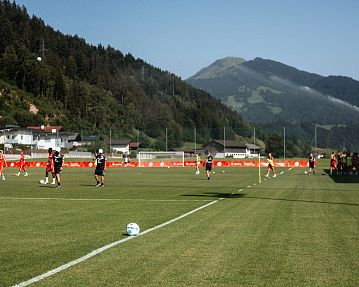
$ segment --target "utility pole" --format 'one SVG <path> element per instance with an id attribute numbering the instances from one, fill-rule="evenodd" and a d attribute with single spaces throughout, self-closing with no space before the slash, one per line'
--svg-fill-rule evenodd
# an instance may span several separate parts
<path id="1" fill-rule="evenodd" d="M 283 136 L 284 144 L 283 145 L 284 159 L 286 158 L 286 130 L 284 126 L 283 131 Z"/>
<path id="2" fill-rule="evenodd" d="M 168 144 L 167 131 L 167 127 L 165 131 L 166 143 L 166 154 L 168 151 Z"/>
<path id="3" fill-rule="evenodd" d="M 194 127 L 194 147 L 195 155 L 197 153 L 196 142 L 196 127 Z"/>
<path id="4" fill-rule="evenodd" d="M 315 130 L 314 143 L 315 151 L 317 148 L 317 124 L 315 124 Z"/>
<path id="5" fill-rule="evenodd" d="M 225 126 L 224 129 L 224 158 L 226 158 L 226 139 Z"/>
<path id="6" fill-rule="evenodd" d="M 112 157 L 112 131 L 110 128 L 110 132 L 109 145 L 111 157 Z"/>
<path id="7" fill-rule="evenodd" d="M 253 132 L 253 143 L 255 146 L 256 142 L 256 132 L 255 127 L 254 125 Z"/>
<path id="8" fill-rule="evenodd" d="M 137 140 L 138 145 L 137 150 L 137 155 L 139 153 L 140 149 L 140 129 L 138 129 Z"/>

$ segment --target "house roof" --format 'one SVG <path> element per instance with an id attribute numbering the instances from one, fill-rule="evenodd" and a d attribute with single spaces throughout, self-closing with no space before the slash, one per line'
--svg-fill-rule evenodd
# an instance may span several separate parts
<path id="1" fill-rule="evenodd" d="M 68 137 L 66 138 L 70 141 L 75 141 L 78 136 L 78 133 L 66 132 L 61 132 L 60 131 L 59 136 L 64 137 Z"/>
<path id="2" fill-rule="evenodd" d="M 33 130 L 39 130 L 43 131 L 47 133 L 52 133 L 53 131 L 58 132 L 62 130 L 63 128 L 63 126 L 29 126 L 26 128 Z"/>
<path id="3" fill-rule="evenodd" d="M 129 145 L 130 148 L 139 148 L 140 144 L 140 142 L 130 142 Z"/>
<path id="4" fill-rule="evenodd" d="M 129 145 L 130 143 L 130 139 L 112 139 L 111 141 L 111 145 Z M 110 144 L 110 141 L 109 140 L 105 140 L 106 145 L 107 144 Z"/>
<path id="5" fill-rule="evenodd" d="M 251 150 L 257 150 L 262 149 L 258 146 L 253 144 L 246 144 L 247 148 Z"/>
<path id="6" fill-rule="evenodd" d="M 189 154 L 194 153 L 195 153 L 195 150 L 194 149 L 186 148 L 188 149 L 184 148 L 171 148 L 171 151 L 180 152 L 189 153 Z M 197 149 L 197 153 L 199 150 L 200 149 Z"/>
<path id="7" fill-rule="evenodd" d="M 13 131 L 22 132 L 26 132 L 30 133 L 31 131 L 25 128 L 17 127 L 19 126 L 15 126 L 13 127 L 8 127 L 0 129 L 0 132 L 4 133 Z"/>
<path id="8" fill-rule="evenodd" d="M 79 141 L 86 141 L 84 142 L 90 141 L 94 141 L 98 140 L 98 136 L 96 135 L 80 135 L 80 137 Z"/>
<path id="9" fill-rule="evenodd" d="M 225 140 L 227 141 L 221 140 L 213 140 L 209 143 L 205 145 L 207 145 L 213 142 L 214 142 L 220 145 L 224 146 L 225 144 L 226 148 L 228 148 L 232 147 L 233 148 L 245 148 L 247 147 L 246 144 L 239 141 L 231 140 Z"/>
<path id="10" fill-rule="evenodd" d="M 210 143 L 214 142 L 222 146 L 224 146 L 225 144 L 226 149 L 229 148 L 241 148 L 256 149 L 260 149 L 260 147 L 253 144 L 249 144 L 243 143 L 239 141 L 231 140 L 225 140 L 227 141 L 221 140 L 212 140 L 212 141 L 206 144 L 205 146 L 209 145 Z"/>

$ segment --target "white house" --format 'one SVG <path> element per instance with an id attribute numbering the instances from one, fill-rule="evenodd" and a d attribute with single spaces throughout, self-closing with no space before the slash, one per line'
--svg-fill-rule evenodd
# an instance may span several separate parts
<path id="1" fill-rule="evenodd" d="M 79 134 L 75 133 L 61 132 L 47 133 L 40 131 L 34 131 L 34 141 L 36 149 L 40 149 L 38 150 L 58 147 L 65 148 L 72 148 L 73 146 L 73 141 L 77 136 Z"/>
<path id="2" fill-rule="evenodd" d="M 240 158 L 246 158 L 257 157 L 260 151 L 260 147 L 253 144 L 248 144 L 233 140 L 223 141 L 225 140 L 213 140 L 202 147 L 203 151 L 211 152 L 211 153 L 227 157 Z"/>
<path id="3" fill-rule="evenodd" d="M 130 140 L 128 139 L 119 139 L 117 140 L 111 140 L 111 142 L 106 140 L 105 143 L 110 146 L 112 152 L 115 152 L 125 154 L 129 154 L 130 152 Z"/>
<path id="4" fill-rule="evenodd" d="M 33 140 L 33 135 L 31 130 L 24 128 L 22 128 L 15 126 L 11 127 L 9 127 L 2 129 L 0 129 L 0 144 L 4 144 L 5 149 L 18 147 L 20 145 L 30 146 L 34 146 L 35 144 Z"/>
<path id="5" fill-rule="evenodd" d="M 59 131 L 63 128 L 60 126 L 31 126 L 27 128 L 21 128 L 17 126 L 10 126 L 0 130 L 0 144 L 4 144 L 4 150 L 16 148 L 20 145 L 31 147 L 31 149 L 35 149 L 39 150 L 58 147 L 67 148 L 73 148 L 73 142 L 79 134 L 77 133 L 63 132 Z"/>

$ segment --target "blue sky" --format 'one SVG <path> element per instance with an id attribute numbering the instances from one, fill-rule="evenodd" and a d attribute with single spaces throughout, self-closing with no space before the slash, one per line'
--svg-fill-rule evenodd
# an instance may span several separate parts
<path id="1" fill-rule="evenodd" d="M 77 35 L 94 45 L 101 44 L 105 46 L 110 45 L 124 53 L 128 53 L 164 70 L 169 70 L 185 79 L 218 59 L 228 56 L 237 56 L 248 60 L 258 57 L 275 60 L 306 71 L 325 75 L 345 75 L 359 80 L 359 1 L 353 0 L 336 1 L 332 0 L 261 0 L 139 0 L 17 0 L 16 3 L 26 7 L 30 15 L 35 15 L 43 19 L 49 26 L 66 34 Z"/>

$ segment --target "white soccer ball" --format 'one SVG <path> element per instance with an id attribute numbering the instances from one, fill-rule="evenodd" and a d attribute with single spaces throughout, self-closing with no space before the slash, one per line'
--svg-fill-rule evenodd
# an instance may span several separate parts
<path id="1" fill-rule="evenodd" d="M 43 180 L 44 179 L 40 180 L 40 184 L 44 184 L 46 182 Z"/>
<path id="2" fill-rule="evenodd" d="M 40 57 L 41 56 L 37 57 L 37 61 L 41 61 L 43 59 Z"/>
<path id="3" fill-rule="evenodd" d="M 135 223 L 129 223 L 127 226 L 127 234 L 131 236 L 137 236 L 140 232 L 140 227 Z"/>

